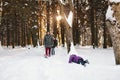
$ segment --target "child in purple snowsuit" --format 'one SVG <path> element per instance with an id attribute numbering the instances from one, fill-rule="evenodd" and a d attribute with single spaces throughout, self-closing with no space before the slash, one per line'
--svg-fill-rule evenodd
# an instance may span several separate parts
<path id="1" fill-rule="evenodd" d="M 89 64 L 88 60 L 85 60 L 81 57 L 74 54 L 73 54 L 71 55 L 70 55 L 69 59 L 69 63 L 73 63 L 72 62 L 79 64 L 81 63 L 83 66 L 87 66 L 84 64 L 88 63 Z"/>

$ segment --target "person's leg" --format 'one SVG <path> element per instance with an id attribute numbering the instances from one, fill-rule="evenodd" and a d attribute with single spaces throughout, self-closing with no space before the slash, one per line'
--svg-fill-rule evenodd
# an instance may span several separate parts
<path id="1" fill-rule="evenodd" d="M 55 55 L 55 48 L 51 48 L 53 49 L 53 51 L 52 55 Z"/>
<path id="2" fill-rule="evenodd" d="M 89 61 L 87 60 L 81 59 L 80 62 L 83 66 L 87 66 L 86 65 L 87 62 L 89 65 Z"/>
<path id="3" fill-rule="evenodd" d="M 48 48 L 49 50 L 48 56 L 50 56 L 51 50 L 51 48 Z"/>
<path id="4" fill-rule="evenodd" d="M 82 63 L 80 64 L 85 65 L 85 61 L 83 59 L 79 59 L 78 62 L 78 64 Z"/>
<path id="5" fill-rule="evenodd" d="M 51 48 L 51 50 L 50 54 L 53 55 L 53 48 Z"/>
<path id="6" fill-rule="evenodd" d="M 84 62 L 89 64 L 89 61 L 88 60 L 84 60 L 86 61 Z"/>
<path id="7" fill-rule="evenodd" d="M 46 46 L 45 51 L 45 57 L 49 56 L 48 55 L 48 48 Z"/>

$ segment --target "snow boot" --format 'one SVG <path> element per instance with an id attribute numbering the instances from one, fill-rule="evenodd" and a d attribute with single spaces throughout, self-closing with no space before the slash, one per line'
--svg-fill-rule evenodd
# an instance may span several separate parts
<path id="1" fill-rule="evenodd" d="M 84 61 L 88 64 L 89 64 L 89 61 L 87 60 Z"/>

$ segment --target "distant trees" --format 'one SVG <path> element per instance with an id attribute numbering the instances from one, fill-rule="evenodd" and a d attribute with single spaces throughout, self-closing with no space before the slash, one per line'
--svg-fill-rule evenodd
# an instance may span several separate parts
<path id="1" fill-rule="evenodd" d="M 22 1 L 20 0 L 4 0 L 1 2 L 2 6 L 2 17 L 0 31 L 3 34 L 0 36 L 1 38 L 2 45 L 8 46 L 12 46 L 14 49 L 14 46 L 23 46 L 23 47 L 32 43 L 35 47 L 37 44 L 37 38 L 38 30 L 35 29 L 38 29 L 38 7 L 37 7 L 38 5 L 36 0 L 29 1 L 27 0 Z"/>
<path id="2" fill-rule="evenodd" d="M 13 48 L 16 46 L 20 46 L 33 45 L 34 47 L 38 45 L 38 42 L 41 46 L 43 43 L 43 38 L 45 34 L 46 31 L 51 31 L 59 40 L 59 44 L 65 45 L 65 43 L 67 43 L 68 49 L 69 52 L 70 42 L 73 41 L 74 45 L 84 45 L 82 46 L 89 45 L 93 45 L 94 49 L 96 47 L 102 47 L 106 48 L 107 46 L 111 46 L 111 40 L 109 35 L 109 31 L 108 33 L 105 22 L 105 15 L 107 7 L 107 1 L 105 0 L 73 0 L 73 4 L 71 0 L 63 0 L 63 4 L 64 3 L 63 5 L 60 0 L 50 0 L 52 1 L 46 0 L 47 1 L 41 0 L 3 0 L 1 1 L 2 7 L 2 12 L 0 28 L 0 37 L 2 45 L 7 46 L 12 46 Z M 71 10 L 72 11 L 74 15 L 73 20 L 73 22 L 72 29 L 69 25 L 65 20 L 65 16 L 66 18 Z M 57 15 L 63 17 L 59 20 L 56 19 Z"/>
<path id="3" fill-rule="evenodd" d="M 103 46 L 103 48 L 107 48 L 107 46 L 111 46 L 111 41 L 110 43 L 111 38 L 109 37 L 109 33 L 106 27 L 106 20 L 105 22 L 106 17 L 105 14 L 106 16 L 106 11 L 108 7 L 108 1 L 106 0 L 89 0 L 90 6 L 90 15 L 91 13 L 90 20 L 91 28 L 92 38 L 92 42 L 93 48 L 95 46 L 96 47 Z"/>
<path id="4" fill-rule="evenodd" d="M 110 45 L 106 42 L 108 42 L 112 43 L 109 41 L 110 37 L 106 35 L 108 34 L 109 35 L 106 28 L 105 21 L 105 15 L 108 5 L 106 0 L 91 0 L 93 1 L 89 0 L 73 0 L 73 3 L 69 1 L 72 1 L 70 0 L 66 0 L 65 6 L 64 8 L 62 4 L 61 3 L 62 9 L 61 7 L 63 13 L 61 15 L 63 16 L 61 17 L 66 16 L 68 15 L 65 13 L 70 13 L 68 12 L 72 11 L 74 15 L 73 25 L 72 28 L 72 32 L 69 31 L 71 31 L 70 28 L 71 28 L 69 24 L 68 26 L 68 23 L 66 23 L 65 19 L 63 20 L 66 27 L 65 28 L 65 29 L 67 33 L 64 33 L 68 36 L 66 36 L 66 40 L 68 48 L 68 53 L 70 48 L 69 48 L 71 44 L 69 43 L 72 41 L 71 37 L 72 39 L 73 37 L 73 41 L 76 46 L 76 44 L 87 45 L 93 45 L 93 48 L 103 46 L 103 48 L 108 48 L 106 47 Z M 67 12 L 63 12 L 64 11 L 69 11 Z M 73 9 L 71 8 L 72 6 L 73 8 Z M 70 34 L 72 33 L 73 35 Z M 66 8 L 67 6 L 67 10 Z M 68 8 L 69 6 L 69 10 Z"/>

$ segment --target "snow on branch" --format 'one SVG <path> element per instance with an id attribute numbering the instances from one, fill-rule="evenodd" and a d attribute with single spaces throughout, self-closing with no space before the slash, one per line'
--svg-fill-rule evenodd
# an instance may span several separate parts
<path id="1" fill-rule="evenodd" d="M 71 49 L 69 53 L 69 55 L 76 54 L 74 55 L 78 55 L 78 53 L 75 48 L 73 42 L 71 44 Z"/>
<path id="2" fill-rule="evenodd" d="M 64 4 L 63 0 L 60 0 L 61 4 Z"/>
<path id="3" fill-rule="evenodd" d="M 68 23 L 70 27 L 72 27 L 73 19 L 74 6 L 73 5 L 73 0 L 68 0 L 70 7 L 70 11 L 67 19 L 66 15 L 65 18 Z"/>
<path id="4" fill-rule="evenodd" d="M 111 2 L 115 2 L 116 3 L 120 2 L 120 0 L 108 0 Z"/>
<path id="5" fill-rule="evenodd" d="M 109 6 L 106 14 L 106 20 L 110 20 L 112 22 L 116 21 L 115 17 L 113 15 L 114 11 L 112 10 L 111 6 Z"/>
<path id="6" fill-rule="evenodd" d="M 60 0 L 61 3 L 64 4 L 63 0 Z M 73 3 L 73 0 L 70 1 Z M 69 2 L 69 1 L 68 0 L 68 2 Z"/>
<path id="7" fill-rule="evenodd" d="M 70 11 L 67 19 L 66 15 L 65 18 L 68 23 L 71 28 L 72 26 L 73 21 L 72 23 L 73 20 L 73 13 L 74 12 Z"/>
<path id="8" fill-rule="evenodd" d="M 61 3 L 64 3 L 62 2 L 64 1 L 60 0 Z"/>
<path id="9" fill-rule="evenodd" d="M 112 8 L 110 4 L 107 10 L 106 16 L 106 20 L 112 21 L 110 22 L 114 24 L 117 22 L 115 16 L 112 14 L 114 14 L 114 10 L 113 12 Z M 109 0 L 110 3 L 120 3 L 120 0 Z"/>

